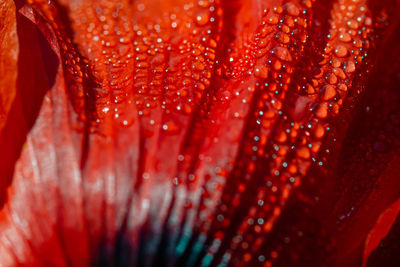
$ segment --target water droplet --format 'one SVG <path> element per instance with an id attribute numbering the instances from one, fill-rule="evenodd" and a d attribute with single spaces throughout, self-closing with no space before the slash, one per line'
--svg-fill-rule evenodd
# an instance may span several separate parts
<path id="1" fill-rule="evenodd" d="M 272 16 L 267 19 L 267 23 L 272 25 L 276 25 L 278 23 L 279 19 L 277 16 L 274 15 Z"/>
<path id="2" fill-rule="evenodd" d="M 284 5 L 284 9 L 286 10 L 288 14 L 295 17 L 299 16 L 300 12 L 299 8 L 293 3 L 291 2 L 289 2 Z"/>
<path id="3" fill-rule="evenodd" d="M 347 24 L 349 28 L 353 29 L 357 29 L 359 26 L 357 21 L 353 19 L 351 19 L 347 21 Z"/>
<path id="4" fill-rule="evenodd" d="M 348 55 L 348 51 L 346 47 L 344 45 L 340 45 L 340 44 L 336 46 L 334 52 L 336 56 L 340 57 L 344 57 Z"/>
<path id="5" fill-rule="evenodd" d="M 367 17 L 364 22 L 365 25 L 367 26 L 371 26 L 372 24 L 372 19 L 369 17 Z"/>
<path id="6" fill-rule="evenodd" d="M 340 84 L 338 87 L 339 90 L 346 92 L 348 88 L 347 89 L 347 85 L 343 84 Z"/>
<path id="7" fill-rule="evenodd" d="M 330 73 L 326 78 L 326 79 L 328 83 L 333 85 L 337 83 L 337 79 L 338 80 L 336 75 L 332 73 Z"/>
<path id="8" fill-rule="evenodd" d="M 314 135 L 317 139 L 321 139 L 324 135 L 325 134 L 325 130 L 323 126 L 319 124 L 318 123 L 315 127 L 314 131 Z"/>
<path id="9" fill-rule="evenodd" d="M 203 8 L 209 7 L 210 4 L 208 0 L 200 0 L 196 3 L 201 7 L 205 7 Z"/>
<path id="10" fill-rule="evenodd" d="M 279 60 L 275 59 L 274 61 L 273 59 L 272 65 L 271 65 L 273 69 L 278 71 L 279 70 L 282 68 L 282 64 Z"/>
<path id="11" fill-rule="evenodd" d="M 362 48 L 363 46 L 363 40 L 362 42 L 359 38 L 358 40 L 354 40 L 353 42 L 354 46 L 358 48 Z"/>
<path id="12" fill-rule="evenodd" d="M 276 136 L 275 139 L 277 142 L 282 143 L 286 142 L 287 138 L 287 136 L 285 132 L 284 131 L 280 131 Z"/>
<path id="13" fill-rule="evenodd" d="M 273 54 L 278 58 L 285 61 L 292 61 L 292 57 L 288 49 L 284 47 L 277 46 L 272 49 L 271 52 Z"/>
<path id="14" fill-rule="evenodd" d="M 354 72 L 356 68 L 354 62 L 352 61 L 346 61 L 344 65 L 344 68 L 345 72 L 349 73 L 353 73 Z"/>
<path id="15" fill-rule="evenodd" d="M 334 74 L 338 77 L 342 79 L 345 79 L 346 77 L 346 76 L 342 69 L 340 68 L 334 68 L 333 71 Z"/>
<path id="16" fill-rule="evenodd" d="M 290 38 L 288 34 L 282 32 L 278 32 L 275 36 L 276 40 L 279 42 L 283 44 L 288 44 L 290 42 Z"/>
<path id="17" fill-rule="evenodd" d="M 268 76 L 268 68 L 267 70 L 266 66 L 262 65 L 257 65 L 254 69 L 254 75 L 259 78 L 266 79 Z"/>
<path id="18" fill-rule="evenodd" d="M 308 148 L 304 146 L 299 148 L 298 148 L 296 152 L 297 156 L 303 159 L 309 159 L 311 154 L 309 148 Z"/>
<path id="19" fill-rule="evenodd" d="M 344 42 L 350 42 L 351 40 L 351 36 L 347 33 L 342 33 L 339 35 L 339 39 Z"/>
<path id="20" fill-rule="evenodd" d="M 306 86 L 307 92 L 307 94 L 311 95 L 316 93 L 315 90 L 315 89 L 311 84 L 307 84 Z"/>
<path id="21" fill-rule="evenodd" d="M 201 12 L 203 13 L 199 13 L 196 17 L 196 22 L 199 26 L 203 26 L 208 23 L 209 19 L 209 13 L 207 12 Z"/>
<path id="22" fill-rule="evenodd" d="M 121 37 L 119 40 L 119 42 L 123 44 L 127 44 L 131 42 L 129 41 L 131 41 L 129 37 Z"/>
<path id="23" fill-rule="evenodd" d="M 205 69 L 205 65 L 201 62 L 197 62 L 199 61 L 195 62 L 192 64 L 192 69 L 198 71 L 203 71 Z"/>
<path id="24" fill-rule="evenodd" d="M 322 91 L 321 89 L 323 96 L 322 94 L 322 99 L 326 101 L 331 99 L 335 97 L 336 93 L 336 90 L 334 86 L 330 85 L 325 85 L 322 89 Z"/>
<path id="25" fill-rule="evenodd" d="M 326 103 L 322 103 L 315 109 L 315 113 L 318 118 L 323 119 L 327 117 L 328 113 L 328 104 Z"/>
<path id="26" fill-rule="evenodd" d="M 341 65 L 341 61 L 339 59 L 335 58 L 333 58 L 332 61 L 332 66 L 336 68 L 340 67 Z"/>

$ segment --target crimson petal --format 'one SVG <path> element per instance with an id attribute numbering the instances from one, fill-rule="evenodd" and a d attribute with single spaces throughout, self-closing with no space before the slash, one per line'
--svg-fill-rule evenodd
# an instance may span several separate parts
<path id="1" fill-rule="evenodd" d="M 259 1 L 178 0 L 156 1 L 144 0 L 56 1 L 30 0 L 26 2 L 15 1 L 19 44 L 17 107 L 11 110 L 0 144 L 7 151 L 2 168 L 8 198 L 1 212 L 0 259 L 6 266 L 46 266 L 132 265 L 233 266 L 310 263 L 309 254 L 299 255 L 305 247 L 303 241 L 290 241 L 290 234 L 300 235 L 303 223 L 313 219 L 321 230 L 307 227 L 310 240 L 321 242 L 321 248 L 336 262 L 354 263 L 361 257 L 360 249 L 373 222 L 398 192 L 387 187 L 380 191 L 369 185 L 362 192 L 362 196 L 385 194 L 369 215 L 366 210 L 367 201 L 353 199 L 351 184 L 365 185 L 353 176 L 365 163 L 346 163 L 347 152 L 356 157 L 365 153 L 363 146 L 352 153 L 353 141 L 361 137 L 354 133 L 358 126 L 369 129 L 368 123 L 358 123 L 357 119 L 369 116 L 362 111 L 364 95 L 378 115 L 372 121 L 378 121 L 379 114 L 395 114 L 397 94 L 390 87 L 380 92 L 367 74 L 387 63 L 384 51 L 394 45 L 387 41 L 397 32 L 396 7 L 391 10 L 386 8 L 397 1 Z M 373 134 L 362 139 L 361 145 L 373 144 L 378 152 L 385 144 Z M 380 180 L 374 175 L 371 181 L 376 184 L 396 181 L 395 177 L 382 175 Z M 398 149 L 394 145 L 378 174 L 382 174 Z M 1 8 L 0 12 L 12 12 L 6 16 L 12 32 L 13 9 Z M 310 204 L 303 215 L 297 215 L 294 207 Z M 365 216 L 369 218 L 365 228 L 356 228 Z M 322 264 L 326 259 L 317 254 L 313 263 Z M 392 140 L 397 126 L 389 130 L 387 140 Z M 386 101 L 387 106 L 372 101 L 375 96 Z M 335 192 L 341 184 L 345 189 L 340 195 Z M 336 165 L 343 172 L 338 175 L 333 169 Z M 336 219 L 349 221 L 338 226 Z M 374 162 L 380 154 L 372 154 Z M 346 242 L 345 250 L 338 249 Z M 397 74 L 390 72 L 389 79 Z"/>

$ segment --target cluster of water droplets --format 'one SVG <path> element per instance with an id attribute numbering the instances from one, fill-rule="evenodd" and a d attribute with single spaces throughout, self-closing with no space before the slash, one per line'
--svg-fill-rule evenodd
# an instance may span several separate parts
<path id="1" fill-rule="evenodd" d="M 262 243 L 263 235 L 271 230 L 276 219 L 280 215 L 282 203 L 289 195 L 291 185 L 296 183 L 297 179 L 305 171 L 299 170 L 297 159 L 288 161 L 284 158 L 291 148 L 288 144 L 289 138 L 295 139 L 299 133 L 300 123 L 292 123 L 292 129 L 276 135 L 272 132 L 273 127 L 282 119 L 282 109 L 291 80 L 294 63 L 299 57 L 307 40 L 307 32 L 309 25 L 307 13 L 311 7 L 311 2 L 307 1 L 300 3 L 290 1 L 284 5 L 276 7 L 269 11 L 265 9 L 262 21 L 253 40 L 244 45 L 246 50 L 239 52 L 231 48 L 231 54 L 220 72 L 222 76 L 232 79 L 245 80 L 253 76 L 256 82 L 247 89 L 256 95 L 253 100 L 244 98 L 243 102 L 253 106 L 249 115 L 251 119 L 242 153 L 243 160 L 239 161 L 229 185 L 232 189 L 225 189 L 217 217 L 217 225 L 223 229 L 235 222 L 231 221 L 234 212 L 241 204 L 252 183 L 257 183 L 257 197 L 255 203 L 248 206 L 249 212 L 243 219 L 230 243 L 226 248 L 221 264 L 225 266 L 231 259 L 232 255 L 236 255 L 234 261 L 250 262 Z M 221 245 L 223 236 L 220 231 L 216 230 L 215 237 L 206 257 L 211 259 Z M 252 178 L 260 176 L 266 180 L 253 181 Z M 265 173 L 265 164 L 270 164 L 269 172 Z M 299 154 L 306 156 L 307 151 L 300 150 Z M 242 114 L 235 114 L 235 118 L 243 118 Z M 265 261 L 266 257 L 262 254 L 260 260 Z"/>
<path id="2" fill-rule="evenodd" d="M 248 115 L 249 120 L 240 159 L 232 174 L 221 167 L 216 171 L 220 177 L 233 177 L 223 194 L 218 208 L 212 241 L 204 258 L 204 266 L 210 263 L 225 241 L 223 231 L 232 223 L 233 213 L 240 205 L 254 178 L 259 176 L 255 199 L 247 206 L 248 212 L 241 219 L 233 238 L 229 239 L 219 266 L 226 266 L 231 260 L 246 263 L 256 260 L 269 267 L 279 254 L 278 249 L 266 253 L 263 249 L 264 238 L 272 229 L 292 189 L 299 185 L 309 168 L 315 162 L 322 167 L 327 157 L 319 155 L 323 139 L 330 130 L 330 120 L 338 115 L 345 100 L 360 93 L 353 85 L 354 77 L 364 62 L 370 46 L 369 39 L 373 26 L 364 1 L 356 0 L 350 5 L 338 1 L 334 5 L 325 46 L 310 57 L 313 61 L 307 70 L 299 70 L 298 61 L 304 60 L 311 29 L 311 15 L 313 0 L 287 1 L 284 5 L 264 10 L 260 24 L 255 33 L 238 50 L 235 42 L 228 45 L 225 59 L 216 58 L 222 26 L 222 11 L 216 0 L 201 0 L 164 12 L 160 18 L 153 18 L 144 2 L 138 1 L 134 4 L 139 17 L 135 19 L 121 3 L 98 4 L 85 11 L 86 15 L 75 19 L 76 41 L 80 46 L 78 51 L 56 19 L 56 12 L 52 3 L 30 0 L 46 17 L 57 36 L 72 102 L 75 109 L 86 120 L 88 105 L 93 107 L 92 117 L 99 128 L 104 120 L 116 121 L 119 126 L 130 127 L 138 116 L 151 127 L 173 135 L 181 131 L 173 119 L 158 120 L 152 112 L 160 110 L 165 114 L 192 115 L 210 91 L 214 77 L 243 85 L 249 80 L 256 82 L 246 88 L 252 97 L 243 97 L 239 91 L 225 93 L 222 89 L 214 100 L 224 102 L 231 96 L 241 98 L 242 104 L 251 106 L 249 114 L 234 113 L 233 119 L 244 119 Z M 207 210 L 207 203 L 214 201 L 212 192 L 215 188 L 211 186 L 201 192 L 210 195 L 199 210 Z M 212 218 L 205 216 L 199 217 L 210 222 L 201 231 L 210 231 Z M 195 175 L 189 174 L 187 179 L 196 180 Z M 179 154 L 182 162 L 187 157 Z M 180 184 L 179 179 L 174 179 L 174 184 Z M 75 7 L 83 9 L 86 5 Z"/>
<path id="3" fill-rule="evenodd" d="M 250 211 L 243 221 L 223 257 L 222 262 L 229 263 L 233 254 L 238 261 L 238 249 L 243 257 L 240 261 L 250 262 L 262 243 L 262 236 L 254 237 L 261 233 L 270 231 L 276 219 L 280 214 L 282 204 L 288 197 L 292 187 L 298 185 L 313 163 L 324 166 L 325 156 L 318 156 L 321 150 L 322 140 L 331 129 L 329 121 L 338 115 L 343 102 L 361 93 L 358 88 L 352 88 L 356 70 L 364 68 L 372 34 L 372 20 L 369 16 L 364 1 L 355 1 L 351 4 L 338 2 L 334 4 L 329 33 L 326 39 L 326 45 L 322 52 L 312 51 L 310 58 L 314 60 L 315 68 L 307 73 L 300 71 L 303 76 L 299 78 L 297 74 L 293 75 L 293 69 L 298 67 L 291 62 L 301 60 L 305 49 L 304 45 L 308 40 L 309 17 L 312 1 L 301 1 L 301 4 L 290 1 L 282 6 L 276 7 L 269 13 L 265 10 L 265 19 L 254 43 L 246 44 L 242 54 L 236 53 L 233 49 L 225 64 L 221 68 L 221 76 L 233 79 L 246 79 L 250 74 L 257 78 L 256 87 L 249 87 L 249 91 L 259 92 L 259 99 L 253 102 L 256 108 L 252 110 L 255 124 L 254 129 L 259 129 L 247 133 L 249 142 L 244 147 L 244 153 L 249 161 L 238 162 L 243 171 L 237 170 L 237 176 L 243 178 L 237 185 L 237 194 L 232 195 L 230 190 L 226 190 L 218 217 L 223 230 L 229 224 L 233 209 L 229 209 L 225 202 L 236 207 L 240 205 L 243 194 L 247 188 L 246 179 L 250 179 L 253 173 L 257 173 L 257 163 L 269 157 L 269 172 L 265 174 L 265 186 L 258 186 L 257 204 L 249 207 Z M 214 242 L 207 255 L 211 259 L 223 240 L 216 238 L 222 234 L 217 230 Z M 262 255 L 261 259 L 275 259 L 278 255 L 277 251 L 271 251 L 271 255 Z M 282 107 L 289 104 L 294 106 L 286 108 L 285 114 Z M 274 34 L 274 42 L 270 41 L 270 33 Z M 297 87 L 291 89 L 293 78 Z M 323 153 L 329 153 L 331 148 L 326 148 Z M 277 128 L 270 138 L 272 128 Z M 234 117 L 243 118 L 239 113 Z M 304 87 L 301 81 L 306 81 Z"/>

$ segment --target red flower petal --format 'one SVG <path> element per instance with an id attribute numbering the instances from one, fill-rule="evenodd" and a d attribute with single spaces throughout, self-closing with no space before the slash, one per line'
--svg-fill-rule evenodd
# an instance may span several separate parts
<path id="1" fill-rule="evenodd" d="M 18 6 L 17 23 L 20 46 L 18 76 L 19 108 L 10 115 L 12 124 L 1 139 L 1 145 L 10 151 L 3 169 L 12 178 L 7 201 L 1 212 L 0 259 L 5 265 L 34 266 L 48 265 L 65 266 L 81 266 L 101 264 L 154 265 L 167 264 L 190 265 L 269 265 L 275 262 L 308 262 L 299 254 L 304 243 L 286 245 L 286 229 L 298 234 L 303 222 L 315 218 L 322 231 L 310 229 L 310 239 L 319 241 L 336 262 L 351 262 L 376 218 L 397 192 L 386 188 L 381 191 L 367 185 L 362 196 L 385 195 L 370 215 L 365 209 L 370 200 L 356 202 L 350 184 L 362 184 L 354 174 L 368 163 L 346 165 L 346 153 L 363 156 L 363 147 L 350 151 L 359 136 L 353 132 L 358 125 L 368 130 L 369 124 L 352 122 L 352 118 L 369 118 L 357 109 L 361 96 L 393 97 L 386 106 L 379 103 L 371 108 L 382 107 L 376 114 L 388 114 L 395 108 L 396 93 L 364 88 L 373 62 L 394 32 L 388 25 L 394 20 L 394 10 L 386 10 L 385 5 L 393 2 L 342 1 L 325 3 L 309 1 L 187 1 L 179 0 L 157 1 L 50 1 L 32 0 L 27 4 Z M 297 201 L 315 205 L 310 214 L 306 212 L 295 221 L 291 221 Z M 380 136 L 373 133 L 360 143 L 368 146 Z M 342 227 L 336 223 L 337 214 L 350 218 Z M 367 218 L 370 225 L 360 229 L 360 218 Z M 311 198 L 317 185 L 320 195 L 321 201 Z M 336 175 L 331 166 L 340 166 L 344 174 Z M 342 194 L 335 194 L 339 184 L 345 187 Z M 375 184 L 387 182 L 383 179 L 370 178 Z M 333 232 L 325 241 L 324 230 Z M 335 248 L 344 243 L 346 251 Z M 315 262 L 322 263 L 325 259 L 317 257 Z M 18 126 L 19 119 L 28 123 Z M 8 142 L 13 132 L 17 137 Z M 342 149 L 342 154 L 329 151 Z M 333 250 L 326 248 L 333 241 Z"/>
<path id="2" fill-rule="evenodd" d="M 368 259 L 367 266 L 379 266 L 384 265 L 389 266 L 393 264 L 397 264 L 399 261 L 399 257 L 398 253 L 399 249 L 399 241 L 400 235 L 399 231 L 400 227 L 399 221 L 399 217 L 398 215 L 392 226 L 390 230 L 386 237 L 381 240 L 378 247 L 369 255 Z"/>
<path id="3" fill-rule="evenodd" d="M 398 217 L 400 210 L 400 200 L 398 200 L 394 203 L 381 214 L 373 228 L 368 235 L 365 245 L 363 257 L 363 266 L 367 266 L 366 265 L 368 258 L 372 251 L 378 248 L 379 244 L 388 234 L 391 228 L 393 227 L 397 217 Z"/>
<path id="4" fill-rule="evenodd" d="M 0 15 L 2 19 L 0 22 L 0 59 L 1 57 L 0 66 L 0 75 L 2 78 L 0 82 L 0 131 L 2 130 L 7 119 L 8 114 L 15 96 L 15 91 L 17 75 L 17 70 L 18 42 L 16 33 L 15 12 L 15 8 L 11 0 L 4 0 L 0 6 Z"/>

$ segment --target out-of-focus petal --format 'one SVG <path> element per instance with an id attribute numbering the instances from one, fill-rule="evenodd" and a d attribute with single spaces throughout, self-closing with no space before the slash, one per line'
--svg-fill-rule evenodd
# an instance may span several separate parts
<path id="1" fill-rule="evenodd" d="M 15 6 L 13 0 L 5 0 L 0 3 L 0 78 L 0 134 L 5 124 L 10 110 L 16 93 L 17 66 L 18 50 L 18 42 L 16 24 L 16 19 Z"/>
<path id="2" fill-rule="evenodd" d="M 381 239 L 378 246 L 369 254 L 368 260 L 365 265 L 371 267 L 386 266 L 397 266 L 400 261 L 400 257 L 399 253 L 400 249 L 400 217 L 398 213 L 394 221 L 390 230 L 385 237 Z"/>
<path id="3" fill-rule="evenodd" d="M 366 240 L 365 245 L 363 256 L 363 266 L 366 266 L 368 258 L 371 254 L 374 249 L 375 251 L 386 236 L 387 236 L 394 225 L 397 218 L 398 218 L 400 211 L 400 199 L 399 199 L 388 207 L 379 217 L 371 231 L 370 231 Z M 400 168 L 400 159 L 396 167 L 397 172 Z"/>

